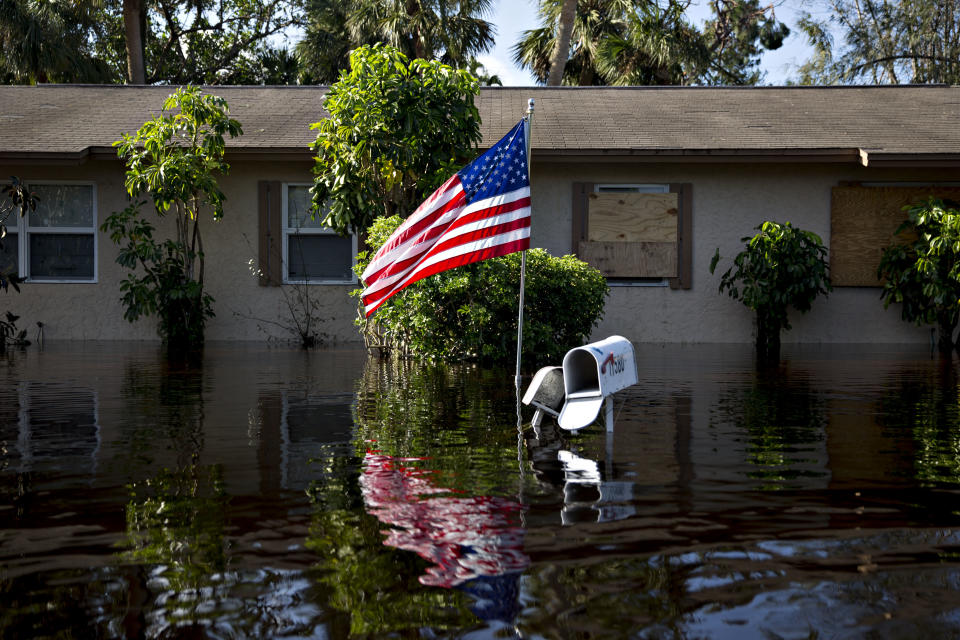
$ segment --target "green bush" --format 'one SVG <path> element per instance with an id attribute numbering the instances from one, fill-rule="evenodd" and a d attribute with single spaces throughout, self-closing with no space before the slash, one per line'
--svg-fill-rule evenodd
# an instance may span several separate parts
<path id="1" fill-rule="evenodd" d="M 515 253 L 446 271 L 417 282 L 394 296 L 367 320 L 360 316 L 357 322 L 369 347 L 433 361 L 469 361 L 490 364 L 508 364 L 516 357 L 516 332 L 521 261 L 521 253 Z M 603 274 L 573 256 L 555 257 L 540 249 L 527 250 L 527 260 L 522 359 L 526 367 L 548 363 L 559 364 L 566 350 L 584 343 L 602 316 L 609 289 Z M 368 231 L 369 252 L 359 253 L 356 271 L 360 275 L 375 252 L 403 221 L 397 216 L 376 219 Z M 352 292 L 359 299 L 361 289 Z"/>
<path id="2" fill-rule="evenodd" d="M 752 237 L 744 237 L 745 247 L 733 260 L 733 264 L 722 276 L 718 291 L 727 293 L 756 313 L 757 325 L 757 356 L 763 360 L 779 358 L 781 332 L 791 328 L 788 318 L 788 308 L 804 313 L 810 310 L 813 301 L 820 295 L 825 295 L 832 289 L 828 274 L 827 251 L 820 237 L 814 233 L 793 227 L 789 222 L 782 224 L 768 220 L 755 227 L 760 232 Z M 709 267 L 713 274 L 720 258 L 718 249 Z"/>
<path id="3" fill-rule="evenodd" d="M 940 352 L 947 355 L 960 346 L 953 338 L 960 316 L 960 204 L 935 198 L 930 198 L 925 201 L 905 208 L 909 218 L 901 224 L 890 246 L 884 249 L 878 269 L 878 276 L 883 282 L 882 297 L 886 308 L 893 303 L 900 304 L 902 318 L 920 325 L 932 324 L 937 326 Z"/>

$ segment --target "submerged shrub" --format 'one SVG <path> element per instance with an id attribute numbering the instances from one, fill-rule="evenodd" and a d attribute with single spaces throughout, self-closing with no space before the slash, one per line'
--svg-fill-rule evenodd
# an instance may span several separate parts
<path id="1" fill-rule="evenodd" d="M 810 310 L 814 300 L 832 290 L 827 259 L 827 250 L 819 236 L 812 232 L 793 227 L 789 221 L 783 224 L 766 220 L 756 227 L 758 234 L 740 239 L 745 243 L 744 249 L 733 259 L 733 265 L 722 275 L 719 287 L 721 294 L 725 291 L 734 299 L 739 300 L 756 314 L 757 326 L 756 346 L 758 358 L 762 360 L 776 360 L 780 353 L 781 332 L 789 330 L 788 308 L 804 313 Z M 710 272 L 714 273 L 720 257 L 718 248 L 710 264 Z"/>
<path id="2" fill-rule="evenodd" d="M 446 271 L 417 282 L 394 296 L 367 320 L 361 316 L 357 321 L 368 347 L 432 361 L 469 361 L 490 364 L 506 364 L 515 360 L 521 253 L 515 253 Z M 559 364 L 567 350 L 584 343 L 603 315 L 605 300 L 609 290 L 606 280 L 599 271 L 573 256 L 554 257 L 541 249 L 530 249 L 527 254 L 522 360 L 526 367 L 547 363 Z M 362 273 L 372 256 L 402 222 L 399 216 L 377 219 L 367 232 L 369 251 L 360 253 L 355 268 L 358 275 Z M 352 293 L 359 299 L 359 288 Z"/>

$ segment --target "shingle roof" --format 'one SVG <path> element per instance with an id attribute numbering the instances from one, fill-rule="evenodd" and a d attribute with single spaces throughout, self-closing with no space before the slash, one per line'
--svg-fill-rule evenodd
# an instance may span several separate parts
<path id="1" fill-rule="evenodd" d="M 672 154 L 719 155 L 752 152 L 764 153 L 842 150 L 865 150 L 872 158 L 887 155 L 960 155 L 960 87 L 930 86 L 890 86 L 882 87 L 768 87 L 746 88 L 647 87 L 629 88 L 483 88 L 478 102 L 485 145 L 492 144 L 526 112 L 528 98 L 536 99 L 532 148 L 547 155 L 568 153 L 652 155 Z M 0 86 L 0 157 L 32 156 L 78 156 L 108 149 L 121 133 L 134 131 L 149 117 L 156 114 L 172 87 L 94 86 Z M 237 151 L 305 151 L 315 136 L 308 126 L 323 116 L 324 87 L 210 87 L 205 90 L 223 96 L 244 129 L 244 135 L 228 144 Z"/>
<path id="2" fill-rule="evenodd" d="M 168 86 L 98 86 L 43 85 L 39 86 L 0 86 L 0 154 L 8 155 L 12 153 L 81 154 L 92 148 L 108 148 L 124 133 L 133 133 L 150 117 L 159 114 L 163 101 L 174 89 Z M 312 140 L 309 124 L 320 119 L 324 91 L 313 87 L 213 87 L 205 90 L 226 98 L 232 115 L 242 123 L 244 135 L 228 144 L 255 150 L 303 148 Z"/>

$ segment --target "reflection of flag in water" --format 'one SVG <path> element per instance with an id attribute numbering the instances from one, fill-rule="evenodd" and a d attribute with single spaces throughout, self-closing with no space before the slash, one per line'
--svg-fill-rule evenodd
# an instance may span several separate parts
<path id="1" fill-rule="evenodd" d="M 451 493 L 450 489 L 435 487 L 431 482 L 432 471 L 403 466 L 404 459 L 368 452 L 365 457 L 363 474 L 360 480 L 367 511 L 392 528 L 383 531 L 387 535 L 384 544 L 416 553 L 434 564 L 418 581 L 427 586 L 452 587 L 481 576 L 496 576 L 523 570 L 531 561 L 523 552 L 524 529 L 519 525 L 520 503 L 501 498 L 485 496 L 461 497 L 437 496 Z"/>

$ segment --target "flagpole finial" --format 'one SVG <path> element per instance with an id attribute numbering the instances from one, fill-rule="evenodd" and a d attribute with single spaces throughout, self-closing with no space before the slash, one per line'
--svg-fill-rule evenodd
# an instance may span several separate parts
<path id="1" fill-rule="evenodd" d="M 534 110 L 535 102 L 534 98 L 530 98 L 529 100 L 528 98 L 528 114 L 533 112 Z"/>

